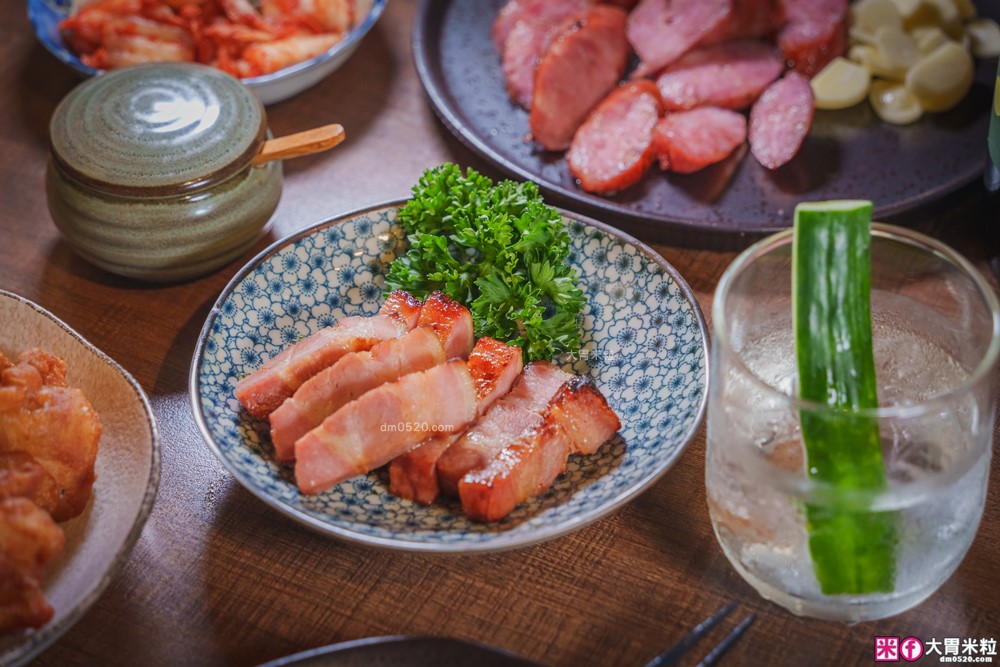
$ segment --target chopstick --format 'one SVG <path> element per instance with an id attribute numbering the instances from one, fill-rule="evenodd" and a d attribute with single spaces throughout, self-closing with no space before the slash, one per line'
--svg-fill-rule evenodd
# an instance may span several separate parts
<path id="1" fill-rule="evenodd" d="M 732 601 L 699 624 L 676 644 L 658 655 L 648 662 L 644 667 L 667 667 L 674 664 L 695 644 L 736 608 L 736 602 Z M 751 614 L 746 617 L 715 647 L 698 663 L 697 667 L 712 667 L 717 664 L 728 651 L 756 619 L 755 614 Z"/>
<path id="2" fill-rule="evenodd" d="M 714 667 L 756 619 L 756 614 L 751 614 L 746 617 L 711 651 L 706 655 L 704 659 L 697 664 L 696 667 Z"/>

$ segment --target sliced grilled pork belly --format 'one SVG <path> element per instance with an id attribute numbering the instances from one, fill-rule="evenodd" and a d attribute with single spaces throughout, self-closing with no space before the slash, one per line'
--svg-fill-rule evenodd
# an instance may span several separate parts
<path id="1" fill-rule="evenodd" d="M 814 113 L 814 98 L 809 79 L 796 71 L 791 71 L 781 79 L 771 84 L 750 110 L 748 135 L 751 151 L 757 160 L 768 169 L 776 169 L 790 161 L 798 152 L 809 131 Z"/>
<path id="2" fill-rule="evenodd" d="M 570 454 L 593 454 L 622 427 L 620 420 L 591 378 L 583 376 L 574 376 L 561 389 L 549 406 L 545 418 L 546 428 L 558 428 L 567 440 Z"/>
<path id="3" fill-rule="evenodd" d="M 288 463 L 294 459 L 294 443 L 342 406 L 380 385 L 413 372 L 424 370 L 451 358 L 468 356 L 473 340 L 472 314 L 464 307 L 438 291 L 429 296 L 420 310 L 416 328 L 400 338 L 380 342 L 369 351 L 349 353 L 305 382 L 295 393 L 270 415 L 271 437 L 277 459 Z"/>
<path id="4" fill-rule="evenodd" d="M 442 454 L 437 463 L 438 481 L 442 492 L 457 495 L 459 480 L 470 471 L 484 467 L 502 450 L 521 435 L 538 425 L 550 400 L 558 390 L 571 376 L 549 362 L 535 362 L 527 365 L 508 394 L 495 404 L 457 441 Z"/>
<path id="5" fill-rule="evenodd" d="M 581 18 L 564 27 L 552 41 L 536 69 L 529 123 L 533 138 L 546 150 L 563 150 L 569 147 L 574 134 L 590 112 L 618 82 L 624 72 L 630 51 L 625 35 L 626 13 L 618 7 L 601 5 L 591 9 Z"/>
<path id="6" fill-rule="evenodd" d="M 683 173 L 692 173 L 723 160 L 747 140 L 747 121 L 743 115 L 735 111 L 706 106 L 684 111 L 668 113 L 656 124 L 653 143 L 662 169 Z"/>
<path id="7" fill-rule="evenodd" d="M 417 327 L 400 338 L 380 342 L 367 351 L 349 353 L 305 382 L 297 391 L 270 415 L 271 439 L 278 460 L 286 463 L 295 459 L 295 442 L 343 406 L 361 396 L 366 392 L 408 374 L 428 369 L 447 360 L 444 348 L 438 336 L 429 328 Z"/>
<path id="8" fill-rule="evenodd" d="M 780 76 L 785 67 L 784 63 L 773 46 L 757 40 L 741 40 L 693 49 L 665 69 L 657 78 L 657 85 L 665 109 L 669 111 L 685 110 L 703 106 L 713 106 L 730 109 L 741 109 L 748 106 L 759 97 L 766 87 Z"/>
<path id="9" fill-rule="evenodd" d="M 389 466 L 390 492 L 401 498 L 412 500 L 425 505 L 433 503 L 439 495 L 440 489 L 438 481 L 437 464 L 440 457 L 454 442 L 461 438 L 464 432 L 456 434 L 443 434 L 429 438 L 407 453 L 394 459 Z"/>
<path id="10" fill-rule="evenodd" d="M 295 443 L 295 474 L 300 491 L 308 494 L 319 493 L 345 480 L 383 465 L 411 449 L 434 433 L 449 433 L 464 427 L 476 417 L 477 399 L 474 381 L 464 361 L 453 360 L 421 372 L 409 374 L 396 381 L 381 385 L 344 406 Z"/>
<path id="11" fill-rule="evenodd" d="M 404 290 L 395 290 L 387 296 L 377 315 L 384 316 L 397 322 L 407 331 L 411 330 L 415 327 L 422 312 L 423 302 Z"/>
<path id="12" fill-rule="evenodd" d="M 265 418 L 295 392 L 304 382 L 348 353 L 368 349 L 380 341 L 397 338 L 415 327 L 421 309 L 419 301 L 403 291 L 396 291 L 388 297 L 377 315 L 372 317 L 346 317 L 333 326 L 325 328 L 297 342 L 266 361 L 260 367 L 237 383 L 235 394 L 240 403 L 254 417 Z"/>
<path id="13" fill-rule="evenodd" d="M 479 340 L 469 357 L 468 366 L 475 385 L 478 405 L 477 414 L 482 415 L 500 398 L 508 393 L 523 370 L 522 349 L 485 336 Z M 398 496 L 426 504 L 433 502 L 439 494 L 437 461 L 450 445 L 462 436 L 463 432 L 433 436 L 414 449 L 393 460 L 390 466 L 390 491 Z"/>
<path id="14" fill-rule="evenodd" d="M 473 318 L 466 307 L 437 290 L 426 298 L 416 326 L 429 328 L 438 336 L 444 347 L 446 358 L 468 358 L 475 342 Z"/>
<path id="15" fill-rule="evenodd" d="M 593 3 L 592 0 L 534 0 L 534 2 L 521 2 L 522 9 L 520 17 L 507 33 L 502 50 L 502 67 L 507 88 L 512 99 L 525 109 L 530 109 L 534 90 L 535 69 L 561 26 L 568 20 L 582 17 Z"/>
<path id="16" fill-rule="evenodd" d="M 659 118 L 661 106 L 656 86 L 650 81 L 636 81 L 621 85 L 602 101 L 577 131 L 566 157 L 570 171 L 585 191 L 600 193 L 615 192 L 626 188 L 639 181 L 652 164 L 654 158 L 653 141 L 653 130 Z"/>
<path id="17" fill-rule="evenodd" d="M 479 415 L 483 414 L 499 399 L 507 394 L 524 369 L 522 348 L 488 337 L 482 337 L 477 343 L 469 357 L 468 366 L 476 387 Z"/>
<path id="18" fill-rule="evenodd" d="M 519 503 L 547 491 L 557 476 L 565 470 L 568 455 L 572 453 L 593 453 L 621 427 L 619 419 L 589 378 L 575 377 L 560 387 L 537 426 L 497 454 L 486 467 L 468 473 L 459 481 L 459 494 L 464 512 L 472 519 L 489 522 L 498 521 L 507 516 Z"/>
<path id="19" fill-rule="evenodd" d="M 673 62 L 723 25 L 733 13 L 732 0 L 642 0 L 628 16 L 627 35 L 628 41 L 642 60 L 632 77 L 642 77 L 651 75 Z"/>
<path id="20" fill-rule="evenodd" d="M 787 22 L 778 35 L 778 45 L 788 62 L 799 72 L 809 77 L 817 73 L 834 58 L 846 51 L 848 4 L 847 0 L 781 0 Z"/>

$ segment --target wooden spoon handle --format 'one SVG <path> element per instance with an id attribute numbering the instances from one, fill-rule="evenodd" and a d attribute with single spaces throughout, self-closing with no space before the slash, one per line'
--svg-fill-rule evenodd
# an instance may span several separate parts
<path id="1" fill-rule="evenodd" d="M 320 127 L 265 141 L 260 151 L 252 160 L 252 165 L 259 165 L 270 161 L 298 157 L 326 150 L 340 144 L 345 138 L 345 132 L 341 124 L 331 124 Z"/>

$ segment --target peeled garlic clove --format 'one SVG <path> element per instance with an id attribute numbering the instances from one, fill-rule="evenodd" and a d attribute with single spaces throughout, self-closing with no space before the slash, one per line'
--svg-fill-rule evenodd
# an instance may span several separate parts
<path id="1" fill-rule="evenodd" d="M 904 18 L 904 28 L 910 30 L 919 26 L 937 26 L 941 28 L 952 37 L 957 39 L 961 37 L 962 31 L 962 17 L 956 5 L 950 0 L 921 0 L 914 14 Z"/>
<path id="2" fill-rule="evenodd" d="M 922 54 L 928 54 L 945 42 L 951 38 L 940 28 L 936 26 L 922 26 L 914 29 L 910 34 Z"/>
<path id="3" fill-rule="evenodd" d="M 904 24 L 912 21 L 914 16 L 921 10 L 922 4 L 922 0 L 892 0 L 904 21 Z"/>
<path id="4" fill-rule="evenodd" d="M 977 15 L 977 10 L 972 0 L 953 0 L 954 5 L 958 11 L 960 18 L 967 21 L 976 17 Z"/>
<path id="5" fill-rule="evenodd" d="M 987 18 L 980 18 L 966 23 L 965 34 L 969 38 L 971 50 L 974 56 L 978 58 L 991 58 L 1000 56 L 1000 27 L 995 20 Z"/>
<path id="6" fill-rule="evenodd" d="M 873 33 L 870 33 L 856 26 L 853 25 L 848 28 L 848 33 L 850 40 L 850 44 L 855 45 L 873 45 L 875 42 L 875 37 Z"/>
<path id="7" fill-rule="evenodd" d="M 875 47 L 863 44 L 858 44 L 850 47 L 847 53 L 848 59 L 865 66 L 867 61 L 875 57 L 877 53 Z"/>
<path id="8" fill-rule="evenodd" d="M 864 100 L 868 93 L 871 76 L 866 68 L 845 58 L 837 57 L 829 63 L 810 80 L 814 95 L 814 103 L 816 108 L 830 110 L 847 108 Z"/>
<path id="9" fill-rule="evenodd" d="M 902 84 L 884 81 L 874 81 L 871 86 L 869 97 L 872 106 L 878 116 L 883 120 L 891 124 L 902 125 L 910 124 L 917 121 L 922 115 L 923 109 L 914 96 Z"/>
<path id="10" fill-rule="evenodd" d="M 883 62 L 892 70 L 906 70 L 913 66 L 921 59 L 922 55 L 916 41 L 897 27 L 882 26 L 876 31 L 875 44 Z"/>
<path id="11" fill-rule="evenodd" d="M 859 45 L 851 46 L 848 52 L 848 58 L 853 61 L 857 62 L 866 68 L 871 75 L 901 82 L 905 79 L 906 71 L 904 68 L 894 68 L 889 66 L 882 57 L 880 52 L 876 47 L 869 45 Z"/>
<path id="12" fill-rule="evenodd" d="M 973 61 L 971 56 L 960 44 L 948 41 L 922 58 L 908 71 L 905 80 L 905 86 L 926 111 L 943 111 L 951 108 L 958 104 L 970 89 L 973 78 Z"/>
<path id="13" fill-rule="evenodd" d="M 903 18 L 893 0 L 861 0 L 852 6 L 851 11 L 852 15 L 851 30 L 857 32 L 861 35 L 873 37 L 879 28 L 885 26 L 898 28 L 902 31 L 903 23 Z M 858 40 L 869 44 L 869 40 L 863 38 Z"/>

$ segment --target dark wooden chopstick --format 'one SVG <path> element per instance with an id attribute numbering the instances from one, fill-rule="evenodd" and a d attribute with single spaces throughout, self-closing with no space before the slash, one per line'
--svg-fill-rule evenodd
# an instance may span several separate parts
<path id="1" fill-rule="evenodd" d="M 649 661 L 644 667 L 668 667 L 675 664 L 687 651 L 735 609 L 736 605 L 735 601 L 726 605 L 714 614 L 703 621 L 677 643 Z M 755 615 L 750 614 L 714 648 L 704 658 L 696 667 L 713 667 L 742 635 L 755 619 Z"/>
<path id="2" fill-rule="evenodd" d="M 697 664 L 696 667 L 714 667 L 721 660 L 724 655 L 735 643 L 755 620 L 756 618 L 755 614 L 750 614 L 745 618 L 714 648 L 706 655 L 704 659 Z"/>

